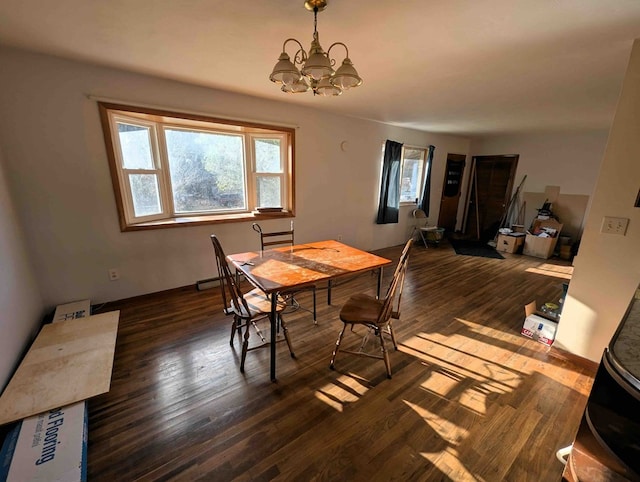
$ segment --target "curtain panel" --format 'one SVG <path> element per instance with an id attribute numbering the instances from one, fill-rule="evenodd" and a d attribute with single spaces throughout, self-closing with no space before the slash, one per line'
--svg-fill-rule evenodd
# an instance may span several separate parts
<path id="1" fill-rule="evenodd" d="M 400 165 L 401 161 L 403 144 L 388 139 L 385 144 L 382 173 L 382 177 L 378 210 L 376 222 L 378 224 L 398 223 L 399 213 L 400 187 Z"/>
<path id="2" fill-rule="evenodd" d="M 426 172 L 424 178 L 424 184 L 422 192 L 422 196 L 418 204 L 418 208 L 424 211 L 427 216 L 429 216 L 430 202 L 431 174 L 432 163 L 434 155 L 435 146 L 431 145 L 428 148 L 426 163 Z"/>

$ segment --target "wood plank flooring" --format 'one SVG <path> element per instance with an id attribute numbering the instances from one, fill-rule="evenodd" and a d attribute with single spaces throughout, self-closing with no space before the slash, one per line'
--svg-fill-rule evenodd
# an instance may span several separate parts
<path id="1" fill-rule="evenodd" d="M 560 481 L 563 466 L 555 458 L 555 450 L 572 443 L 592 382 L 596 365 L 579 363 L 520 335 L 525 303 L 558 300 L 564 279 L 552 276 L 554 269 L 535 269 L 542 265 L 567 263 L 506 254 L 504 260 L 459 256 L 446 243 L 437 248 L 414 247 L 410 258 L 400 320 L 395 325 L 400 350 L 391 352 L 393 379 L 386 379 L 383 361 L 338 354 L 335 372 L 327 367 L 340 326 L 339 308 L 352 293 L 375 290 L 375 276 L 367 273 L 334 288 L 332 306 L 326 305 L 326 291 L 318 291 L 318 326 L 314 326 L 311 316 L 303 310 L 286 315 L 297 359 L 291 358 L 284 344 L 278 346 L 278 382 L 270 383 L 268 349 L 249 352 L 244 375 L 239 372 L 240 342 L 229 345 L 230 319 L 224 317 L 218 288 L 201 291 L 188 287 L 107 304 L 100 311 L 121 310 L 111 391 L 89 401 L 88 478 L 93 481 L 162 480 L 301 480 L 537 481 Z M 391 259 L 399 257 L 400 246 L 375 252 Z M 356 336 L 348 332 L 343 343 L 356 345 Z M 299 303 L 309 305 L 311 296 L 302 294 Z M 385 283 L 392 272 L 386 269 Z"/>

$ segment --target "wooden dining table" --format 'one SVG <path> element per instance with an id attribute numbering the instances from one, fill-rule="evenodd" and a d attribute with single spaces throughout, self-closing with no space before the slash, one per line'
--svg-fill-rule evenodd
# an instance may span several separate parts
<path id="1" fill-rule="evenodd" d="M 377 270 L 378 274 L 377 287 L 377 294 L 380 294 L 383 267 L 391 263 L 390 260 L 344 244 L 334 240 L 328 240 L 260 251 L 254 251 L 227 255 L 227 260 L 254 286 L 269 295 L 271 300 L 270 329 L 271 333 L 270 356 L 270 375 L 272 381 L 276 381 L 276 350 L 275 343 L 277 326 L 276 309 L 277 294 L 283 291 L 315 284 L 326 281 L 329 287 L 327 302 L 331 305 L 331 282 L 335 279 L 368 271 Z"/>

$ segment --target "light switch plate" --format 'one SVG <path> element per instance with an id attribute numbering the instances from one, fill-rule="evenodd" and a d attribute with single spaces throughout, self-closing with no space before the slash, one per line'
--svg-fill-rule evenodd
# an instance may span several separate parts
<path id="1" fill-rule="evenodd" d="M 629 220 L 628 218 L 624 218 L 612 217 L 604 216 L 601 228 L 601 233 L 613 234 L 622 235 L 624 236 L 626 232 Z"/>

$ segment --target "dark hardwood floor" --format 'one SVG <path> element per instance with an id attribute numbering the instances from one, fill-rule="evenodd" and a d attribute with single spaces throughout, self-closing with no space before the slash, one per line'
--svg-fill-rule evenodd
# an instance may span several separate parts
<path id="1" fill-rule="evenodd" d="M 286 315 L 297 359 L 291 359 L 285 344 L 278 345 L 278 382 L 269 381 L 268 349 L 249 352 L 244 375 L 239 372 L 240 342 L 229 345 L 230 319 L 224 316 L 218 288 L 201 291 L 189 287 L 107 304 L 100 311 L 121 310 L 111 391 L 89 401 L 88 480 L 288 480 L 560 481 L 563 466 L 555 457 L 556 450 L 570 444 L 580 421 L 595 371 L 595 364 L 581 363 L 520 335 L 525 303 L 558 300 L 563 279 L 549 275 L 543 264 L 568 264 L 509 254 L 504 260 L 459 256 L 446 243 L 428 250 L 418 245 L 412 250 L 404 293 L 401 319 L 395 325 L 400 350 L 391 352 L 393 379 L 386 379 L 383 361 L 338 354 L 335 372 L 327 367 L 340 326 L 339 308 L 352 293 L 375 290 L 375 276 L 368 273 L 335 288 L 332 306 L 326 306 L 326 291 L 318 291 L 318 327 L 303 310 Z M 375 252 L 393 259 L 399 257 L 400 246 Z M 311 295 L 301 295 L 301 304 L 309 303 Z M 355 335 L 343 343 L 355 343 Z M 385 270 L 387 280 L 393 269 Z"/>

